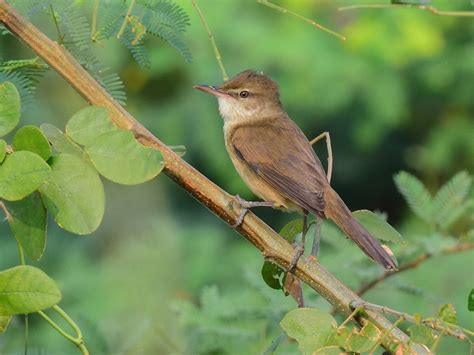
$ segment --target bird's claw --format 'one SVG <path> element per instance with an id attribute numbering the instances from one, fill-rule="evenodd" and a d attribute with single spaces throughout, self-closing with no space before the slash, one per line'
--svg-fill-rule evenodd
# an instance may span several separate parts
<path id="1" fill-rule="evenodd" d="M 230 226 L 234 229 L 238 227 L 243 223 L 245 216 L 249 210 L 246 208 L 242 208 L 240 212 L 239 216 L 235 223 Z"/>

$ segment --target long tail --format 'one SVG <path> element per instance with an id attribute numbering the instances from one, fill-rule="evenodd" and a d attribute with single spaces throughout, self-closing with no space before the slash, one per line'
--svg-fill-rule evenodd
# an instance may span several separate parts
<path id="1" fill-rule="evenodd" d="M 359 247 L 366 255 L 381 265 L 386 269 L 397 269 L 397 264 L 395 261 L 382 246 L 380 242 L 372 236 L 352 215 L 348 208 L 336 192 L 329 186 L 325 190 L 325 197 L 326 205 L 325 212 L 326 216 L 334 221 Z"/>

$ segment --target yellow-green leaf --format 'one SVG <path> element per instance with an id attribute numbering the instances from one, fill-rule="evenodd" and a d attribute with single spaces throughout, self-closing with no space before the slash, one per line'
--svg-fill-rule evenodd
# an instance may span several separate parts
<path id="1" fill-rule="evenodd" d="M 118 183 L 128 185 L 140 184 L 151 179 L 161 172 L 164 166 L 162 154 L 158 150 L 146 147 L 139 143 L 134 137 L 131 131 L 123 130 L 116 130 L 104 134 L 100 136 L 90 145 L 86 147 L 86 151 L 95 167 L 103 176 L 112 181 Z"/>
<path id="2" fill-rule="evenodd" d="M 20 314 L 26 314 L 49 308 L 56 304 L 60 301 L 62 296 L 60 291 L 54 280 L 53 280 L 40 269 L 26 265 L 22 265 L 0 272 L 0 315 L 5 316 Z"/>
<path id="3" fill-rule="evenodd" d="M 14 84 L 10 82 L 5 82 L 0 84 L 0 137 L 5 135 L 14 129 L 19 122 L 20 118 L 21 105 L 20 104 L 20 96 Z"/>
<path id="4" fill-rule="evenodd" d="M 47 139 L 38 127 L 32 125 L 28 125 L 19 129 L 16 133 L 13 140 L 13 147 L 15 151 L 30 151 L 37 154 L 46 161 L 51 155 L 51 148 L 49 143 Z"/>
<path id="5" fill-rule="evenodd" d="M 368 210 L 359 210 L 352 212 L 353 216 L 368 230 L 371 235 L 381 240 L 386 241 L 397 243 L 403 243 L 404 241 L 400 233 L 396 230 L 387 222 L 380 216 L 373 212 Z"/>
<path id="6" fill-rule="evenodd" d="M 6 200 L 12 201 L 21 199 L 32 193 L 34 191 L 44 182 L 49 175 L 51 170 L 49 166 L 41 157 L 34 153 L 27 151 L 19 151 L 8 155 L 0 167 L 0 196 Z"/>
<path id="7" fill-rule="evenodd" d="M 96 139 L 98 137 L 103 134 L 117 129 L 110 119 L 107 110 L 103 107 L 89 106 L 75 113 L 66 126 L 66 134 L 76 142 L 82 145 L 88 145 L 93 143 Z"/>
<path id="8" fill-rule="evenodd" d="M 21 245 L 26 254 L 33 260 L 39 260 L 44 252 L 46 241 L 46 211 L 39 193 L 36 192 L 18 201 L 6 202 L 6 206 L 11 216 L 8 220 L 10 226 L 16 239 Z"/>
<path id="9" fill-rule="evenodd" d="M 280 323 L 281 326 L 290 338 L 297 340 L 300 351 L 304 354 L 311 354 L 318 349 L 325 346 L 331 339 L 335 331 L 337 324 L 333 317 L 329 313 L 313 308 L 299 308 L 291 311 L 286 314 Z"/>
<path id="10" fill-rule="evenodd" d="M 95 169 L 88 163 L 76 155 L 68 154 L 62 154 L 53 157 L 51 174 L 39 189 L 42 195 L 44 203 L 48 211 L 54 218 L 57 224 L 64 229 L 76 234 L 88 234 L 96 230 L 101 223 L 105 207 L 105 197 L 102 183 Z"/>

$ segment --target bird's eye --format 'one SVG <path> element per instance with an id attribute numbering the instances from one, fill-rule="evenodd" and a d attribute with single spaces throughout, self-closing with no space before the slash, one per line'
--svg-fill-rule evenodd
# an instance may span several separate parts
<path id="1" fill-rule="evenodd" d="M 247 98 L 249 95 L 249 91 L 245 90 L 244 90 L 240 92 L 239 95 L 241 98 Z"/>

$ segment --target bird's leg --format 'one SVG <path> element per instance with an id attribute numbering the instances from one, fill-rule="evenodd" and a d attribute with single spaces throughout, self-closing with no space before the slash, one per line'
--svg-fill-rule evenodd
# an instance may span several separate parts
<path id="1" fill-rule="evenodd" d="M 332 146 L 329 132 L 324 132 L 309 142 L 312 145 L 324 138 L 326 139 L 327 150 L 328 154 L 328 158 L 327 179 L 329 183 L 331 182 L 333 161 Z M 318 253 L 321 235 L 321 231 L 322 219 L 316 215 L 316 220 L 315 231 L 312 248 L 311 253 L 312 256 L 316 257 Z"/>
<path id="2" fill-rule="evenodd" d="M 245 216 L 249 210 L 250 208 L 259 207 L 274 207 L 274 203 L 273 202 L 265 201 L 247 201 L 243 199 L 238 195 L 236 195 L 235 198 L 241 206 L 241 210 L 238 218 L 236 222 L 232 225 L 231 226 L 232 228 L 236 228 L 240 226 L 243 222 Z"/>
<path id="3" fill-rule="evenodd" d="M 329 184 L 331 181 L 333 162 L 333 158 L 331 141 L 329 132 L 324 132 L 322 133 L 312 140 L 311 139 L 310 144 L 313 145 L 314 144 L 325 137 L 326 141 L 328 156 L 327 161 L 328 159 L 327 177 Z"/>
<path id="4" fill-rule="evenodd" d="M 284 271 L 288 272 L 292 272 L 293 270 L 296 266 L 301 256 L 303 255 L 305 247 L 305 237 L 308 230 L 308 214 L 304 212 L 303 221 L 303 225 L 302 236 L 301 240 L 295 247 L 295 252 L 296 252 L 290 264 L 286 270 Z"/>
<path id="5" fill-rule="evenodd" d="M 319 251 L 319 247 L 321 236 L 321 231 L 322 219 L 318 216 L 316 214 L 316 220 L 314 236 L 312 248 L 311 253 L 312 256 L 317 257 L 318 251 Z"/>

